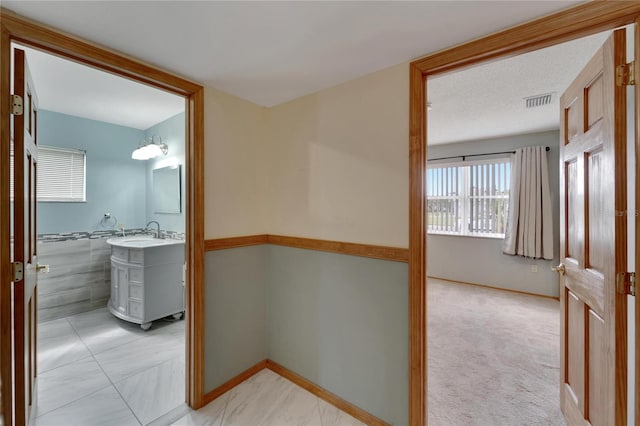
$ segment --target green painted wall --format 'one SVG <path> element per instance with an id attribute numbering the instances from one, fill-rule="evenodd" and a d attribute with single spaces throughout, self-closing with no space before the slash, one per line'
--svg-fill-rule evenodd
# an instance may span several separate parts
<path id="1" fill-rule="evenodd" d="M 205 377 L 205 391 L 210 391 L 265 358 L 269 358 L 344 399 L 392 424 L 405 426 L 408 422 L 408 357 L 409 337 L 408 314 L 408 264 L 272 245 L 261 245 L 208 252 L 206 256 Z"/>
<path id="2" fill-rule="evenodd" d="M 301 375 L 316 384 L 388 422 L 397 425 L 408 425 L 408 357 L 409 337 L 408 314 L 408 265 L 403 263 L 279 246 L 269 246 L 268 310 L 268 332 L 269 358 Z"/>
<path id="3" fill-rule="evenodd" d="M 266 290 L 267 251 L 265 246 L 252 246 L 207 252 L 205 259 L 205 392 L 212 390 L 267 357 Z"/>

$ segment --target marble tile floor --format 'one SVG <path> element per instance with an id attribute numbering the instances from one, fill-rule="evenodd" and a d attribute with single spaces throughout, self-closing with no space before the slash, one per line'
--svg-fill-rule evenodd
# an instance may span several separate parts
<path id="1" fill-rule="evenodd" d="M 359 426 L 364 426 L 361 422 L 272 371 L 264 369 L 227 392 L 199 410 L 195 411 L 191 410 L 183 417 L 170 425 L 174 426 Z"/>
<path id="2" fill-rule="evenodd" d="M 35 426 L 149 425 L 162 426 L 362 426 L 361 422 L 266 368 L 199 410 L 194 411 L 184 404 L 185 371 L 184 348 L 184 321 L 156 321 L 146 333 L 139 326 L 117 319 L 104 308 L 38 324 L 38 395 Z"/>
<path id="3" fill-rule="evenodd" d="M 155 320 L 151 329 L 145 332 L 139 326 L 113 317 L 106 308 L 87 312 L 38 324 L 38 344 L 37 351 L 39 372 L 37 385 L 36 426 L 99 425 L 146 425 L 175 410 L 187 412 L 185 404 L 185 341 L 183 320 Z"/>

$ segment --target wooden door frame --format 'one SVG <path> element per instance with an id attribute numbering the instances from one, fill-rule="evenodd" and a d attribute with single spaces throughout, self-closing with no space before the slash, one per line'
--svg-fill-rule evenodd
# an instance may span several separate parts
<path id="1" fill-rule="evenodd" d="M 427 93 L 427 77 L 459 70 L 484 62 L 518 55 L 633 23 L 640 14 L 640 2 L 605 2 L 595 1 L 577 6 L 559 12 L 413 61 L 410 65 L 410 100 L 409 145 L 410 149 L 409 168 L 409 298 L 410 340 L 410 390 L 409 423 L 413 426 L 427 425 L 427 356 L 426 249 L 426 209 L 427 123 L 426 99 Z M 640 263 L 640 230 L 638 226 L 640 221 L 636 215 L 636 269 Z M 636 85 L 636 126 L 640 120 L 640 108 L 639 91 Z M 636 159 L 640 148 L 640 130 L 636 127 Z M 640 186 L 636 186 L 636 207 L 640 209 Z M 636 67 L 636 81 L 640 81 L 640 67 Z M 640 317 L 636 312 L 636 330 Z M 636 180 L 640 183 L 636 164 Z M 636 52 L 640 51 L 640 46 L 636 45 Z M 636 418 L 640 417 L 636 407 Z"/>
<path id="2" fill-rule="evenodd" d="M 636 213 L 640 212 L 640 89 L 636 87 L 634 101 L 635 119 L 635 214 L 635 271 L 638 272 L 640 267 L 640 216 Z M 640 296 L 636 292 L 635 309 L 635 388 L 636 392 L 635 399 L 635 425 L 640 425 L 640 395 L 638 391 L 640 388 L 640 339 L 638 338 L 640 335 Z M 634 39 L 634 51 L 636 61 L 640 61 L 640 18 L 636 18 L 635 22 Z M 640 83 L 640 68 L 636 62 L 635 73 L 636 86 Z"/>
<path id="3" fill-rule="evenodd" d="M 0 201 L 2 206 L 0 213 L 0 304 L 0 369 L 2 404 L 0 412 L 5 415 L 5 424 L 11 425 L 11 355 L 8 350 L 11 336 L 10 311 L 7 307 L 10 302 L 11 260 L 10 246 L 9 171 L 10 115 L 11 42 L 17 42 L 57 56 L 61 57 L 184 97 L 186 104 L 185 150 L 186 180 L 186 260 L 187 266 L 186 283 L 186 402 L 195 409 L 202 406 L 204 390 L 204 92 L 203 86 L 107 48 L 65 33 L 23 17 L 0 7 L 0 91 L 2 99 L 0 106 Z"/>

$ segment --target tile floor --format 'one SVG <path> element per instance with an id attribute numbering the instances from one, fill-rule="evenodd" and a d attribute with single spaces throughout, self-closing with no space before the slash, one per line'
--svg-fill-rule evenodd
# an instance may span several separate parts
<path id="1" fill-rule="evenodd" d="M 215 426 L 362 426 L 362 423 L 303 389 L 269 370 L 263 370 L 197 411 L 192 410 L 184 404 L 184 321 L 156 321 L 148 332 L 141 331 L 140 326 L 116 319 L 104 308 L 39 324 L 38 353 L 38 397 L 35 426 L 142 425 Z"/>
<path id="2" fill-rule="evenodd" d="M 364 426 L 364 424 L 333 406 L 318 398 L 309 392 L 269 370 L 264 369 L 198 411 L 191 411 L 171 425 L 178 426 L 328 426 Z"/>
<path id="3" fill-rule="evenodd" d="M 184 321 L 158 320 L 146 333 L 137 325 L 113 317 L 106 308 L 96 310 L 38 324 L 38 393 L 35 426 L 88 425 L 145 425 L 176 409 L 189 410 L 184 404 L 185 372 L 185 354 Z"/>

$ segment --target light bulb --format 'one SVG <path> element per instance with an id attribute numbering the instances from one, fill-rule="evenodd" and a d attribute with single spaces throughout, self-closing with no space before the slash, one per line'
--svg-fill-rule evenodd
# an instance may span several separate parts
<path id="1" fill-rule="evenodd" d="M 132 152 L 131 158 L 135 160 L 146 160 L 149 158 L 148 157 L 143 147 L 139 148 L 138 148 Z"/>
<path id="2" fill-rule="evenodd" d="M 154 158 L 162 155 L 162 151 L 160 147 L 158 145 L 154 144 L 150 144 L 145 147 L 145 150 L 149 158 Z"/>

